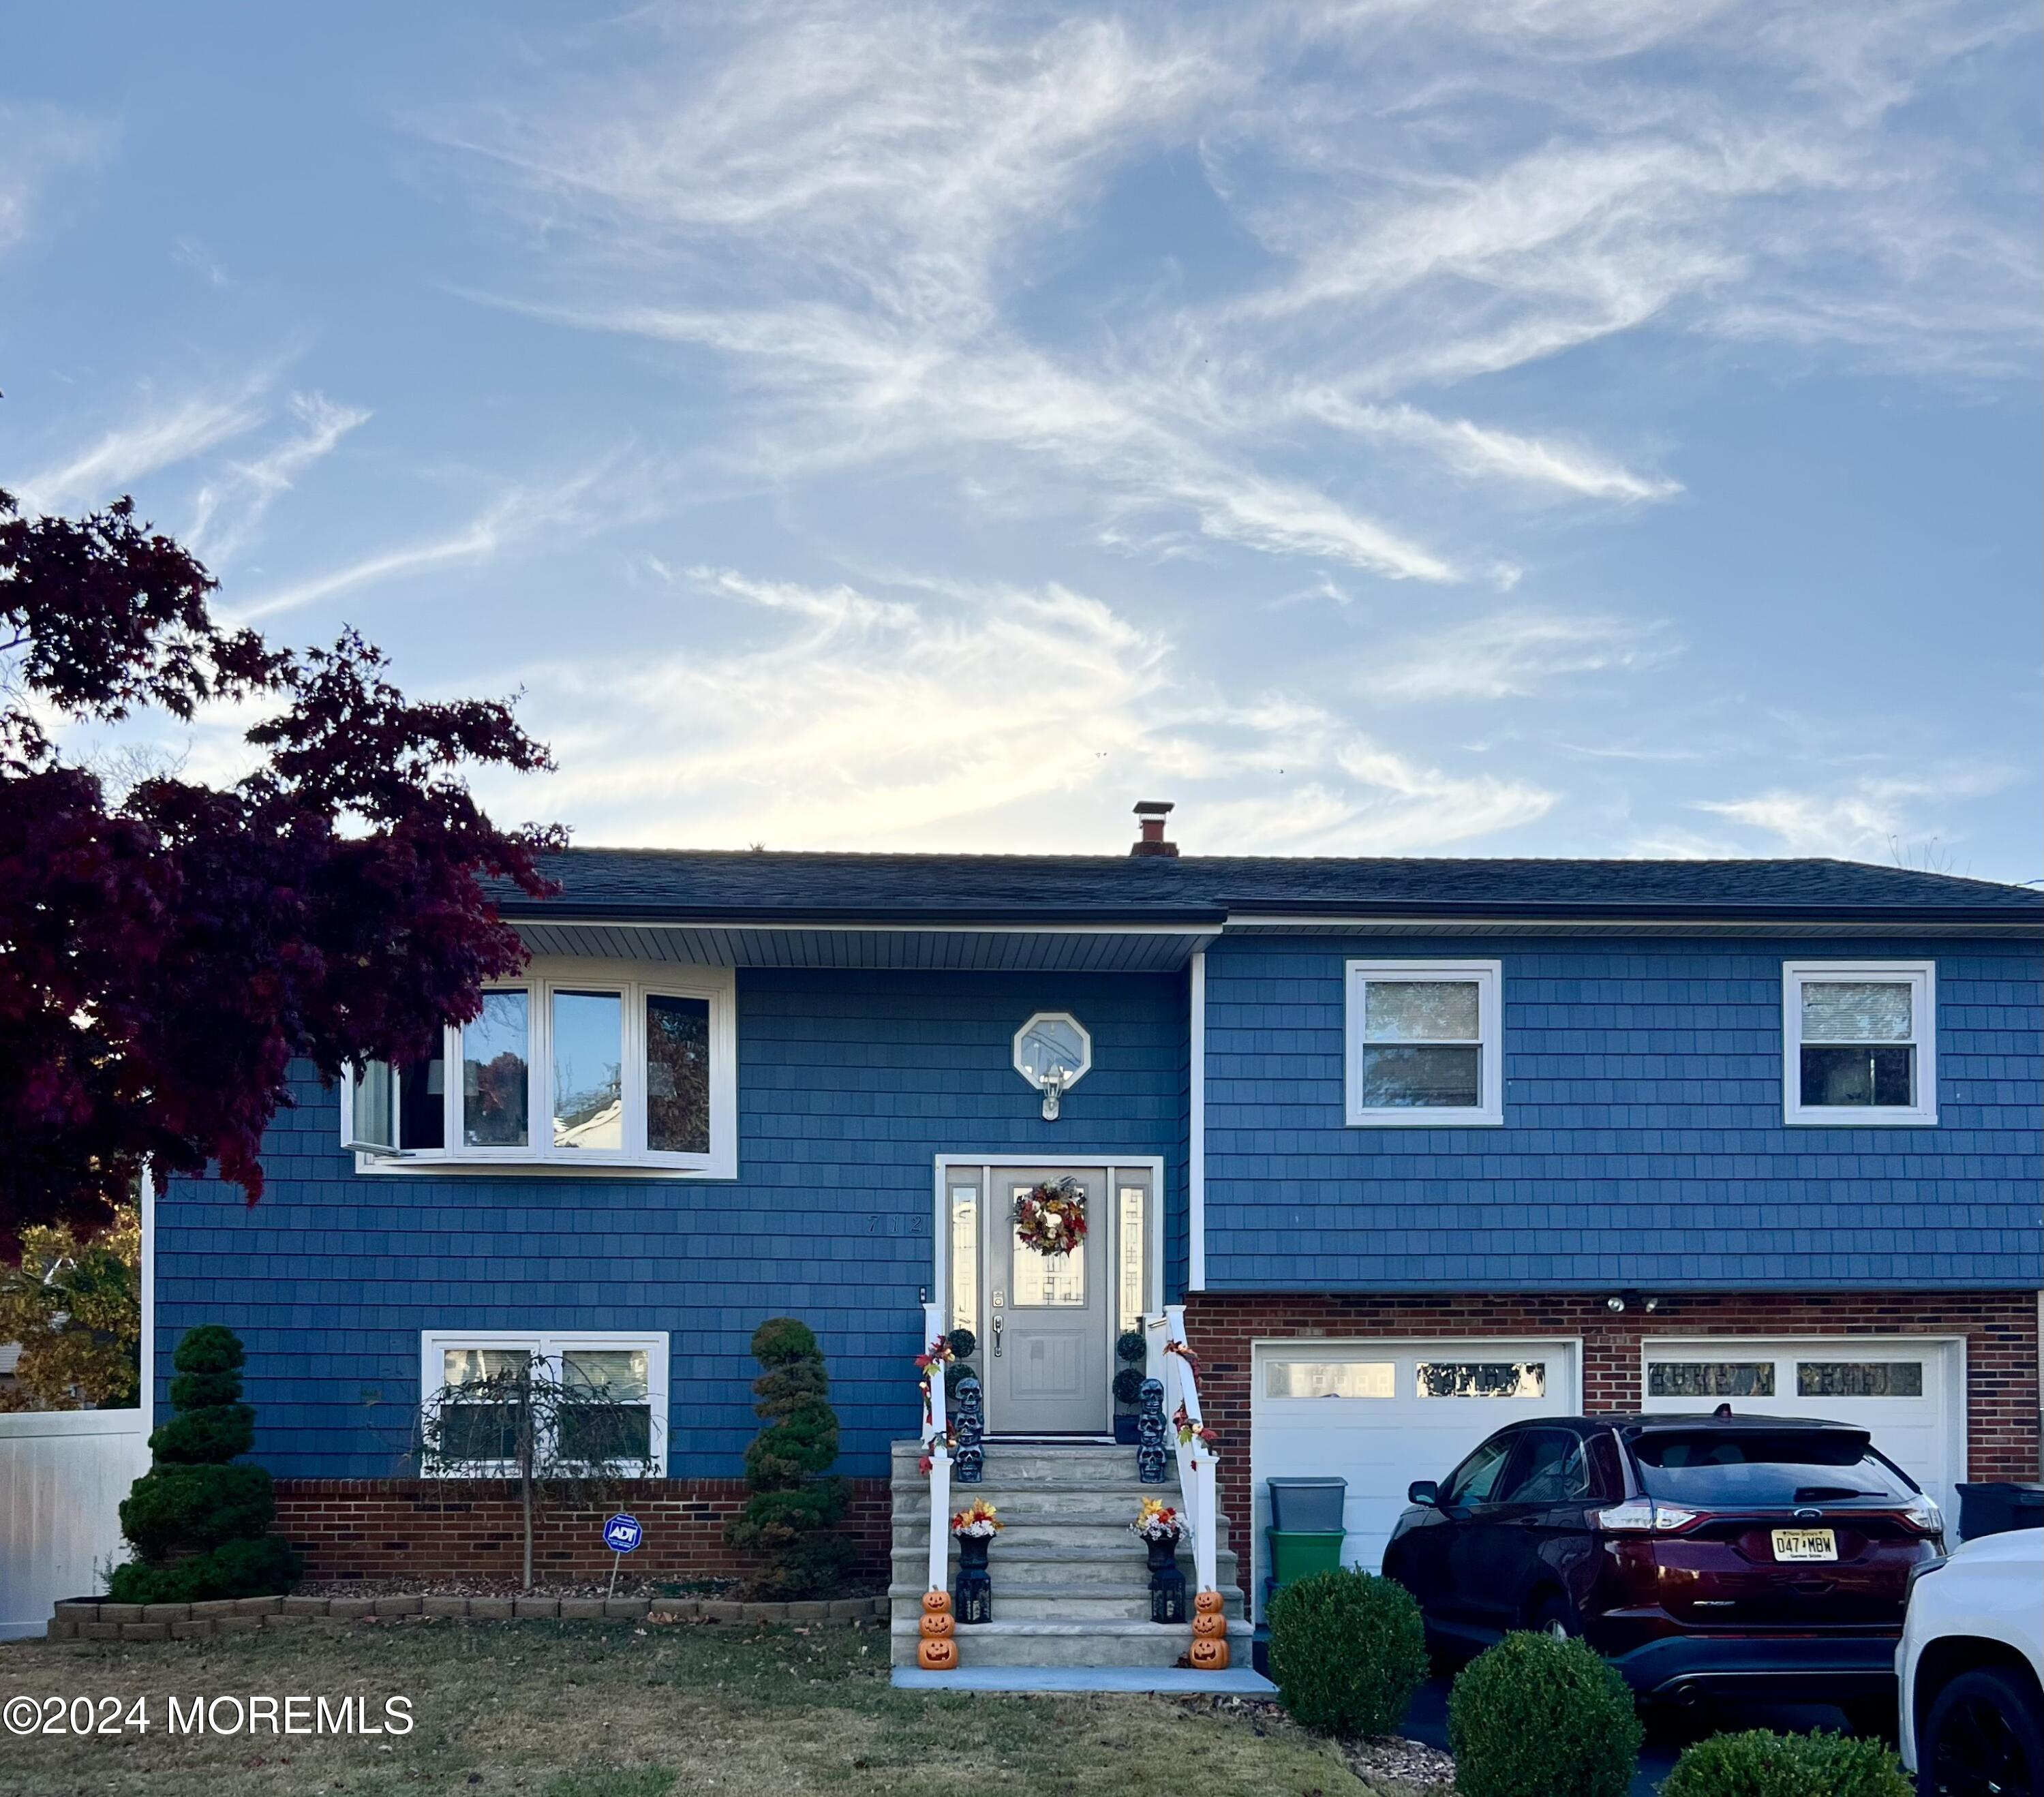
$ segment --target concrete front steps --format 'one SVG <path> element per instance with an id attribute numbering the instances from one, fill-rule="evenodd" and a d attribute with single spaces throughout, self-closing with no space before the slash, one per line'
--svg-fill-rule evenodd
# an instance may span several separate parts
<path id="1" fill-rule="evenodd" d="M 1177 1483 L 1145 1486 L 1135 1478 L 1134 1448 L 1091 1445 L 994 1445 L 986 1450 L 984 1480 L 977 1486 L 952 1486 L 953 1512 L 982 1497 L 993 1504 L 1005 1525 L 989 1557 L 995 1621 L 958 1629 L 962 1668 L 1011 1670 L 1025 1680 L 1001 1688 L 1027 1689 L 1031 1671 L 1065 1678 L 1088 1668 L 1164 1672 L 1175 1666 L 1190 1644 L 1190 1624 L 1151 1624 L 1146 1554 L 1128 1527 L 1146 1496 L 1178 1502 Z M 898 1442 L 894 1449 L 890 1647 L 896 1667 L 914 1666 L 923 1594 L 927 1584 L 930 1515 L 928 1478 L 918 1471 L 919 1445 Z M 1226 1599 L 1233 1660 L 1246 1669 L 1251 1627 L 1243 1617 L 1235 1555 L 1224 1546 L 1217 1556 L 1216 1581 Z M 1196 1583 L 1189 1546 L 1178 1556 L 1189 1595 Z M 950 1544 L 947 1585 L 955 1584 L 956 1544 Z"/>

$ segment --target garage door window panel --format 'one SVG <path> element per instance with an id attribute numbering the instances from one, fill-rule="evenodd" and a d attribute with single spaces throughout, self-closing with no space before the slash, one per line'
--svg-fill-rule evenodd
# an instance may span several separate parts
<path id="1" fill-rule="evenodd" d="M 1498 963 L 1348 963 L 1348 1121 L 1352 1124 L 1495 1123 L 1502 1121 Z"/>
<path id="2" fill-rule="evenodd" d="M 1476 1398 L 1537 1399 L 1546 1395 L 1546 1365 L 1541 1361 L 1497 1362 L 1422 1361 L 1416 1365 L 1416 1395 L 1421 1398 L 1441 1399 Z"/>
<path id="3" fill-rule="evenodd" d="M 1266 1396 L 1275 1399 L 1304 1399 L 1391 1400 L 1396 1394 L 1396 1371 L 1393 1361 L 1318 1361 L 1273 1360 L 1266 1365 Z"/>
<path id="4" fill-rule="evenodd" d="M 1771 1397 L 1776 1395 L 1776 1366 L 1772 1359 L 1758 1361 L 1655 1361 L 1648 1366 L 1648 1396 L 1663 1398 L 1735 1398 Z"/>
<path id="5" fill-rule="evenodd" d="M 1923 1396 L 1923 1368 L 1920 1361 L 1800 1361 L 1797 1366 L 1796 1385 L 1798 1396 L 1833 1398 L 1917 1398 Z"/>

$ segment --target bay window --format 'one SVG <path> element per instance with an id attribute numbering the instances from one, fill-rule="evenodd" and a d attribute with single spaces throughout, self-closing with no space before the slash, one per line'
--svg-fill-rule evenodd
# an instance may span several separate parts
<path id="1" fill-rule="evenodd" d="M 447 1032 L 438 1054 L 402 1067 L 374 1062 L 358 1069 L 343 1091 L 343 1139 L 365 1172 L 519 1165 L 548 1172 L 607 1168 L 735 1177 L 736 1159 L 733 977 L 728 970 L 672 970 L 626 964 L 534 962 L 530 977 L 486 989 L 478 1016 Z"/>

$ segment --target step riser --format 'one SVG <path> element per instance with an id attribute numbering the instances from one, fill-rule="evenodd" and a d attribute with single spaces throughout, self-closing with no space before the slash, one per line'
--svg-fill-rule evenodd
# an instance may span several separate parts
<path id="1" fill-rule="evenodd" d="M 994 1556 L 989 1562 L 989 1575 L 997 1586 L 1148 1586 L 1147 1564 L 1140 1559 L 1079 1559 L 1051 1551 L 1033 1553 L 1014 1552 Z M 928 1580 L 928 1555 L 919 1549 L 896 1553 L 891 1558 L 893 1583 L 917 1585 Z M 1219 1557 L 1216 1566 L 1216 1583 L 1224 1589 L 1240 1583 L 1232 1557 Z M 1177 1564 L 1190 1586 L 1195 1578 L 1194 1565 L 1190 1556 L 1181 1556 Z M 947 1564 L 947 1582 L 955 1582 L 959 1565 L 955 1557 Z"/>

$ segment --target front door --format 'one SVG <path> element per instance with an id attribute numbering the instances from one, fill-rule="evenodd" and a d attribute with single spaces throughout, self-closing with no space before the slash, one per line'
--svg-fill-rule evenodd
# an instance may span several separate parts
<path id="1" fill-rule="evenodd" d="M 951 1195 L 952 1322 L 966 1319 L 978 1336 L 988 1430 L 1003 1434 L 1107 1434 L 1112 1426 L 1113 1343 L 1117 1330 L 1138 1325 L 1147 1288 L 1146 1239 L 1151 1225 L 1149 1172 L 1103 1166 L 952 1167 L 947 1182 Z M 1083 1196 L 1088 1229 L 1085 1239 L 1070 1254 L 1047 1257 L 1017 1238 L 1016 1208 L 1036 1186 L 1066 1181 Z"/>

